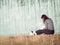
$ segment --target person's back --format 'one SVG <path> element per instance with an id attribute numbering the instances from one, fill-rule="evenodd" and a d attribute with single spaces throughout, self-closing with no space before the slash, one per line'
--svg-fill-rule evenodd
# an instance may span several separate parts
<path id="1" fill-rule="evenodd" d="M 50 19 L 46 19 L 45 24 L 45 28 L 49 30 L 54 30 L 54 25 L 52 19 L 48 18 Z"/>

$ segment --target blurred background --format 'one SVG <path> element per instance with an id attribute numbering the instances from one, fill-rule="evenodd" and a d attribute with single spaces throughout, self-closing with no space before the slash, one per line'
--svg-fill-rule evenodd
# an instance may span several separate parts
<path id="1" fill-rule="evenodd" d="M 0 36 L 9 36 L 13 35 L 11 36 L 16 35 L 30 35 L 28 34 L 32 31 L 35 31 L 45 26 L 44 25 L 42 22 L 41 17 L 42 14 L 46 14 L 48 17 L 52 18 L 52 19 L 54 23 L 55 30 L 55 34 L 60 34 L 60 0 L 0 0 Z"/>

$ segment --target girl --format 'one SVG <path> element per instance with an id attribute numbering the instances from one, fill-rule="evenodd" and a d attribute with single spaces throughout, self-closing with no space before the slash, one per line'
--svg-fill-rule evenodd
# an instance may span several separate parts
<path id="1" fill-rule="evenodd" d="M 48 17 L 44 14 L 41 16 L 41 20 L 42 18 L 44 25 L 45 23 L 45 28 L 44 29 L 35 31 L 37 35 L 45 33 L 43 34 L 54 34 L 54 25 L 52 19 Z"/>

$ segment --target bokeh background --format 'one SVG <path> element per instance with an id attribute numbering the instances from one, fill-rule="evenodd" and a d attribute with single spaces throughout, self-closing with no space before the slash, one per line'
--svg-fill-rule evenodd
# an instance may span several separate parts
<path id="1" fill-rule="evenodd" d="M 52 19 L 54 23 L 55 30 L 55 34 L 60 34 L 60 0 L 0 0 L 0 36 L 5 36 L 18 35 L 29 35 L 29 34 L 32 30 L 35 31 L 43 27 L 44 25 L 42 22 L 41 18 L 40 18 L 42 14 L 46 14 L 48 17 L 52 18 Z"/>

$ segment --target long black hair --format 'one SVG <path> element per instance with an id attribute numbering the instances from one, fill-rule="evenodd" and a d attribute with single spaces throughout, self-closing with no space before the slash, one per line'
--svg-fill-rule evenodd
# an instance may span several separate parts
<path id="1" fill-rule="evenodd" d="M 48 17 L 44 14 L 40 17 L 45 20 L 44 21 L 44 23 L 46 19 L 49 19 L 49 17 Z"/>

